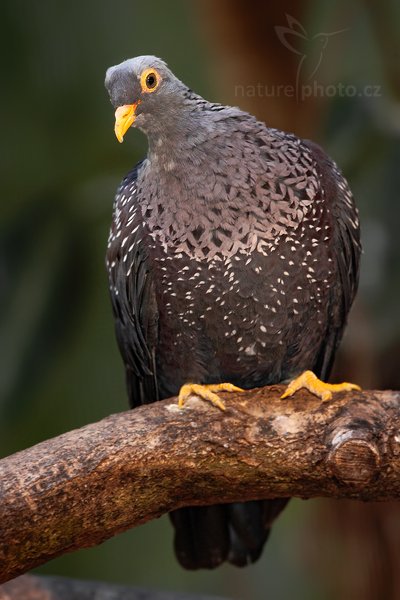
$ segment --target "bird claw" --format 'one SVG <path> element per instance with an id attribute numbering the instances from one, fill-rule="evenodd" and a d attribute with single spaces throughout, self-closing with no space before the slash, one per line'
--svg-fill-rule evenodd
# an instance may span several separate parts
<path id="1" fill-rule="evenodd" d="M 244 391 L 243 389 L 229 383 L 211 384 L 204 385 L 188 383 L 184 385 L 180 388 L 178 399 L 178 404 L 179 408 L 183 408 L 185 401 L 192 395 L 197 396 L 204 400 L 209 401 L 215 406 L 221 410 L 225 411 L 226 408 L 224 403 L 215 392 L 226 391 L 232 392 L 235 391 Z"/>
<path id="2" fill-rule="evenodd" d="M 305 388 L 318 397 L 323 401 L 330 400 L 332 397 L 332 393 L 340 391 L 361 390 L 360 386 L 352 383 L 345 382 L 338 384 L 330 384 L 322 381 L 311 371 L 304 371 L 300 376 L 291 381 L 283 394 L 282 394 L 281 399 L 282 399 L 292 396 L 297 391 L 302 388 Z"/>

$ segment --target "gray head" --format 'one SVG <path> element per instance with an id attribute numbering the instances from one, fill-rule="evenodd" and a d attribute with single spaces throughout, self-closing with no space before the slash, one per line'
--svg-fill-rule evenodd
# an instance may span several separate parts
<path id="1" fill-rule="evenodd" d="M 123 136 L 129 127 L 136 126 L 148 134 L 162 130 L 169 130 L 184 104 L 185 98 L 183 92 L 188 89 L 168 68 L 165 62 L 154 56 L 140 56 L 125 61 L 108 69 L 106 74 L 105 85 L 113 105 L 116 109 L 115 133 L 119 141 L 123 142 Z"/>

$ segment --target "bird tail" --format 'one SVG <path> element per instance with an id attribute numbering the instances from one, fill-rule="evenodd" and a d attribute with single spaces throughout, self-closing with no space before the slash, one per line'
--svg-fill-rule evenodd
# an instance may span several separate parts
<path id="1" fill-rule="evenodd" d="M 182 508 L 169 514 L 175 529 L 175 538 L 174 543 L 176 556 L 181 565 L 187 569 L 213 569 L 226 561 L 238 567 L 243 567 L 258 560 L 262 552 L 263 547 L 268 538 L 272 523 L 284 508 L 289 500 L 288 498 L 241 503 L 225 504 L 211 506 Z"/>

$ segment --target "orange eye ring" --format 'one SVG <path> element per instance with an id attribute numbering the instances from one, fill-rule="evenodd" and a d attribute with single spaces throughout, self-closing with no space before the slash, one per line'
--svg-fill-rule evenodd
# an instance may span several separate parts
<path id="1" fill-rule="evenodd" d="M 161 77 L 157 70 L 153 68 L 148 68 L 143 71 L 140 78 L 140 81 L 142 92 L 146 93 L 150 93 L 154 92 L 158 88 L 161 81 Z"/>

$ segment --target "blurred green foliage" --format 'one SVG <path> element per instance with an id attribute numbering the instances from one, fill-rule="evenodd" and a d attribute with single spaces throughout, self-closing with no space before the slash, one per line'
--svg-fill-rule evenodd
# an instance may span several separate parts
<path id="1" fill-rule="evenodd" d="M 127 407 L 123 370 L 115 341 L 104 264 L 104 256 L 114 192 L 121 178 L 145 152 L 145 139 L 137 132 L 131 133 L 121 147 L 113 135 L 113 113 L 103 86 L 105 68 L 131 56 L 148 53 L 162 56 L 185 82 L 204 96 L 218 96 L 208 77 L 213 57 L 202 35 L 194 5 L 180 0 L 142 2 L 90 0 L 84 2 L 8 0 L 2 2 L 2 89 L 0 107 L 2 153 L 0 243 L 0 453 L 5 455 Z M 400 114 L 397 84 L 386 67 L 392 46 L 381 44 L 365 7 L 354 0 L 349 3 L 348 16 L 351 32 L 346 39 L 345 56 L 340 53 L 339 78 L 358 86 L 370 83 L 381 85 L 381 95 L 375 99 L 332 97 L 320 137 L 329 151 L 340 162 L 358 198 L 363 224 L 364 257 L 360 301 L 365 317 L 352 326 L 353 347 L 365 342 L 365 326 L 378 366 L 380 354 L 400 345 L 399 211 Z M 214 573 L 186 573 L 178 567 L 172 553 L 172 533 L 166 518 L 119 536 L 99 547 L 67 555 L 41 568 L 40 572 L 121 582 L 167 589 L 208 591 L 242 599 L 264 599 L 267 583 L 271 598 L 327 598 L 322 582 L 302 564 L 311 506 L 294 502 L 276 526 L 261 562 L 241 572 L 227 566 Z M 315 31 L 329 29 L 329 2 L 310 2 L 309 24 Z M 398 6 L 388 3 L 386 21 L 400 23 Z M 400 384 L 396 368 L 385 372 L 385 386 Z M 377 372 L 374 381 L 381 383 Z"/>

